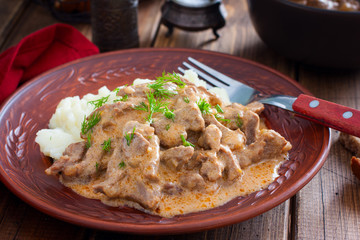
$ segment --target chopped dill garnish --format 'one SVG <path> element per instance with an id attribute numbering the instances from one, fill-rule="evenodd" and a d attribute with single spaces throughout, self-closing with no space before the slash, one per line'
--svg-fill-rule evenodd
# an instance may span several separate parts
<path id="1" fill-rule="evenodd" d="M 123 101 L 124 102 L 128 100 L 128 96 L 126 93 L 125 95 L 118 99 L 113 100 L 114 104 L 116 102 Z"/>
<path id="2" fill-rule="evenodd" d="M 170 128 L 170 124 L 168 124 L 165 126 L 165 130 L 168 131 Z"/>
<path id="3" fill-rule="evenodd" d="M 111 148 L 111 138 L 109 138 L 109 139 L 104 141 L 102 145 L 102 149 L 107 152 L 110 152 Z"/>
<path id="4" fill-rule="evenodd" d="M 95 164 L 96 171 L 100 170 L 99 169 L 99 163 L 97 161 Z"/>
<path id="5" fill-rule="evenodd" d="M 236 123 L 239 128 L 241 128 L 243 125 L 243 121 L 240 116 L 238 112 L 238 115 L 236 119 Z"/>
<path id="6" fill-rule="evenodd" d="M 180 136 L 184 146 L 188 146 L 195 147 L 195 145 L 187 141 L 183 135 L 181 134 Z"/>
<path id="7" fill-rule="evenodd" d="M 209 114 L 211 109 L 211 105 L 207 102 L 206 101 L 205 99 L 200 98 L 197 102 L 197 104 L 202 114 Z"/>
<path id="8" fill-rule="evenodd" d="M 217 104 L 216 106 L 215 104 L 215 109 L 216 109 L 218 113 L 224 113 L 224 110 L 221 108 L 219 104 Z"/>
<path id="9" fill-rule="evenodd" d="M 164 111 L 164 115 L 165 117 L 174 121 L 175 117 L 175 115 L 174 110 L 169 110 L 167 106 L 166 106 Z"/>
<path id="10" fill-rule="evenodd" d="M 143 111 L 148 112 L 149 110 L 148 105 L 143 102 L 140 103 L 140 104 L 134 107 L 134 109 Z"/>
<path id="11" fill-rule="evenodd" d="M 174 71 L 171 75 L 171 73 L 165 73 L 165 71 L 164 70 L 161 77 L 157 77 L 157 81 L 170 82 L 172 82 L 176 84 L 181 88 L 184 88 L 186 84 L 181 80 L 180 76 L 178 76 Z"/>
<path id="12" fill-rule="evenodd" d="M 226 119 L 222 116 L 218 114 L 216 114 L 214 115 L 217 120 L 219 121 L 226 122 L 230 122 L 231 120 L 230 119 Z"/>
<path id="13" fill-rule="evenodd" d="M 112 91 L 113 93 L 114 91 L 117 95 L 120 90 L 120 88 L 118 87 L 113 90 Z"/>
<path id="14" fill-rule="evenodd" d="M 93 128 L 101 119 L 100 112 L 95 112 L 95 113 L 89 116 L 87 120 L 85 115 L 84 118 L 84 119 L 81 125 L 81 130 L 82 134 L 85 134 Z"/>
<path id="15" fill-rule="evenodd" d="M 188 97 L 184 97 L 183 99 L 185 103 L 189 103 L 190 101 Z"/>
<path id="16" fill-rule="evenodd" d="M 148 112 L 149 112 L 149 114 L 146 118 L 146 120 L 150 123 L 152 123 L 152 119 L 153 113 L 160 112 L 160 113 L 164 113 L 166 106 L 167 108 L 168 103 L 166 102 L 162 102 L 161 99 L 157 99 L 155 98 L 153 93 L 151 92 L 147 92 L 149 93 L 146 93 L 148 101 L 148 106 L 146 103 L 142 102 L 138 105 L 134 107 L 134 109 L 143 111 Z"/>
<path id="17" fill-rule="evenodd" d="M 122 161 L 119 163 L 119 167 L 120 169 L 125 168 L 126 165 L 124 161 Z"/>
<path id="18" fill-rule="evenodd" d="M 153 93 L 155 97 L 160 98 L 170 98 L 172 96 L 177 94 L 177 92 L 171 91 L 167 89 L 164 88 L 164 86 L 166 82 L 162 80 L 157 80 L 155 83 L 151 84 L 150 84 L 147 86 L 155 91 Z"/>
<path id="19" fill-rule="evenodd" d="M 124 134 L 126 135 L 124 136 L 127 142 L 127 145 L 130 146 L 131 142 L 134 137 L 134 135 L 136 127 L 134 126 L 132 133 L 129 135 L 128 133 Z"/>
<path id="20" fill-rule="evenodd" d="M 88 150 L 91 146 L 91 133 L 87 134 L 87 140 L 85 144 L 85 146 Z"/>
<path id="21" fill-rule="evenodd" d="M 110 96 L 109 94 L 108 96 L 104 97 L 101 98 L 96 100 L 90 101 L 87 103 L 90 104 L 94 105 L 95 109 L 96 109 L 104 105 L 108 100 Z"/>

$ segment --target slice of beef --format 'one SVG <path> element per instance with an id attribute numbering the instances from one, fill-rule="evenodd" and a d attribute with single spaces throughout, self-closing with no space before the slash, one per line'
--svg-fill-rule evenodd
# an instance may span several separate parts
<path id="1" fill-rule="evenodd" d="M 186 130 L 196 131 L 200 131 L 204 130 L 205 126 L 205 123 L 201 113 L 196 103 L 188 103 L 185 107 L 178 109 L 174 111 L 175 115 L 175 122 L 180 124 L 184 126 Z"/>
<path id="2" fill-rule="evenodd" d="M 190 190 L 202 190 L 205 186 L 206 185 L 205 181 L 202 176 L 198 173 L 193 172 L 189 172 L 181 176 L 179 179 L 181 186 Z"/>
<path id="3" fill-rule="evenodd" d="M 103 164 L 101 160 L 105 151 L 102 150 L 102 146 L 95 143 L 88 149 L 80 162 L 75 164 L 71 165 L 64 166 L 62 173 L 62 176 L 63 180 L 67 181 L 71 181 L 75 179 L 77 179 L 81 181 L 89 181 L 92 179 L 91 178 L 95 177 L 99 168 L 99 165 Z"/>
<path id="4" fill-rule="evenodd" d="M 222 132 L 220 130 L 216 125 L 212 124 L 211 124 L 205 128 L 205 130 L 201 136 L 198 140 L 198 144 L 206 149 L 211 149 L 217 151 L 221 150 L 220 149 L 221 140 L 222 136 Z"/>
<path id="5" fill-rule="evenodd" d="M 264 105 L 262 103 L 255 101 L 253 102 L 252 102 L 247 105 L 246 106 L 247 109 L 259 115 L 261 114 L 264 109 Z"/>
<path id="6" fill-rule="evenodd" d="M 83 142 L 74 143 L 69 145 L 65 150 L 62 157 L 60 157 L 60 159 L 54 161 L 54 163 L 49 168 L 45 170 L 46 174 L 51 175 L 56 175 L 60 173 L 66 166 L 75 164 L 76 163 L 82 160 L 82 159 L 86 152 L 86 145 L 85 141 L 81 141 Z"/>
<path id="7" fill-rule="evenodd" d="M 174 112 L 175 116 L 174 120 L 167 119 L 163 114 L 157 114 L 156 118 L 154 118 L 152 125 L 155 129 L 155 134 L 159 137 L 161 145 L 167 148 L 175 147 L 182 144 L 181 135 L 187 138 L 187 131 L 202 131 L 205 127 L 205 123 L 200 111 L 195 103 L 188 103 L 182 108 L 176 110 L 176 106 L 174 106 L 175 110 Z"/>
<path id="8" fill-rule="evenodd" d="M 278 133 L 272 130 L 266 130 L 262 129 L 259 134 L 257 141 L 251 144 L 246 148 L 241 151 L 235 151 L 234 153 L 237 157 L 241 166 L 241 167 L 245 167 L 251 165 L 249 164 L 260 162 L 258 161 L 264 160 L 281 157 L 280 155 L 289 151 L 292 147 L 290 143 L 283 137 Z"/>
<path id="9" fill-rule="evenodd" d="M 159 180 L 158 173 L 157 175 L 160 159 L 159 139 L 154 133 L 154 128 L 147 124 L 142 124 L 138 122 L 134 121 L 129 121 L 124 127 L 123 135 L 127 135 L 130 140 L 126 140 L 124 136 L 121 147 L 122 147 L 122 151 L 126 159 L 125 163 L 129 165 L 134 168 L 140 168 L 145 178 L 150 181 L 155 181 L 155 182 Z"/>
<path id="10" fill-rule="evenodd" d="M 236 179 L 242 175 L 242 171 L 241 169 L 238 161 L 228 146 L 221 145 L 220 151 L 217 154 L 218 159 L 224 163 L 225 167 L 226 176 L 228 180 L 232 181 Z"/>
<path id="11" fill-rule="evenodd" d="M 201 167 L 202 163 L 204 163 L 210 156 L 210 159 L 213 155 L 217 155 L 215 151 L 205 150 L 199 149 L 201 150 L 196 150 L 192 156 L 189 160 L 185 165 L 185 169 L 190 170 L 197 169 Z"/>
<path id="12" fill-rule="evenodd" d="M 177 195 L 181 194 L 183 190 L 178 184 L 171 182 L 165 182 L 167 183 L 163 184 L 161 192 L 166 194 L 169 195 Z"/>
<path id="13" fill-rule="evenodd" d="M 151 184 L 147 184 L 142 180 L 141 176 L 136 176 L 138 175 L 133 176 L 129 173 L 125 173 L 120 181 L 114 182 L 112 184 L 102 185 L 98 185 L 94 187 L 95 192 L 101 192 L 106 195 L 110 199 L 119 198 L 128 200 L 136 202 L 146 209 L 152 209 L 156 208 L 160 200 L 160 193 L 158 185 Z"/>
<path id="14" fill-rule="evenodd" d="M 233 130 L 240 129 L 245 133 L 246 139 L 246 144 L 248 145 L 254 142 L 255 142 L 257 133 L 258 133 L 260 124 L 260 119 L 258 115 L 250 110 L 246 107 L 242 105 L 237 103 L 234 103 L 224 108 L 224 113 L 223 115 L 225 119 L 229 119 L 230 121 L 225 125 L 228 127 Z"/>
<path id="15" fill-rule="evenodd" d="M 194 153 L 194 148 L 190 146 L 184 147 L 186 146 L 180 146 L 172 148 L 161 152 L 160 159 L 168 168 L 174 171 L 178 171 L 187 163 Z"/>
<path id="16" fill-rule="evenodd" d="M 200 174 L 205 178 L 208 180 L 213 182 L 221 178 L 224 170 L 224 166 L 223 162 L 219 161 L 215 153 L 211 154 L 208 154 L 208 157 L 204 163 L 202 163 L 200 170 Z"/>
<path id="17" fill-rule="evenodd" d="M 235 131 L 228 128 L 223 125 L 216 119 L 214 115 L 210 114 L 205 114 L 204 117 L 207 124 L 213 124 L 217 126 L 220 130 L 222 133 L 221 144 L 229 146 L 231 150 L 240 149 L 242 149 L 245 145 L 246 138 L 243 132 L 242 132 L 238 129 L 235 130 Z"/>

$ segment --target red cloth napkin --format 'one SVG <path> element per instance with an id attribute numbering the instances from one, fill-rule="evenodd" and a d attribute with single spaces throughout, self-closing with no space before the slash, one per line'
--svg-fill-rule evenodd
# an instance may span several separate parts
<path id="1" fill-rule="evenodd" d="M 20 41 L 17 45 L 10 48 L 0 54 L 0 104 L 16 89 L 19 83 L 24 82 L 36 76 L 45 71 L 67 62 L 87 56 L 99 53 L 99 49 L 82 35 L 78 30 L 71 26 L 66 24 L 54 24 L 30 34 Z"/>

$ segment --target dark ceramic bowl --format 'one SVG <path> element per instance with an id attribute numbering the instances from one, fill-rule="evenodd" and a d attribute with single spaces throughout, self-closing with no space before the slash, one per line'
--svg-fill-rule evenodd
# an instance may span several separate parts
<path id="1" fill-rule="evenodd" d="M 360 68 L 360 12 L 347 12 L 328 10 L 305 6 L 285 0 L 248 0 L 249 11 L 252 22 L 260 38 L 271 48 L 280 54 L 286 57 L 303 63 L 325 67 L 346 68 Z"/>

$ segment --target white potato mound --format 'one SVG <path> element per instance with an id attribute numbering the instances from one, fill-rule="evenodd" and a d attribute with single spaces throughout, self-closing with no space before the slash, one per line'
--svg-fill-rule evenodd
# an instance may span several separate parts
<path id="1" fill-rule="evenodd" d="M 41 152 L 45 155 L 57 160 L 61 157 L 67 146 L 73 143 L 83 141 L 80 137 L 81 125 L 85 117 L 89 116 L 94 110 L 94 105 L 87 103 L 110 95 L 106 103 L 112 103 L 116 98 L 116 93 L 109 90 L 105 85 L 103 87 L 99 89 L 97 95 L 91 94 L 86 94 L 81 100 L 79 96 L 65 98 L 61 100 L 57 107 L 55 112 L 52 116 L 49 123 L 49 129 L 43 129 L 37 132 L 35 142 L 39 144 Z M 202 86 L 206 87 L 206 82 L 199 79 L 197 74 L 190 70 L 186 70 L 184 76 L 185 78 L 192 82 L 197 86 Z M 224 89 L 217 88 L 213 88 L 208 91 L 215 93 L 222 99 L 226 105 L 230 104 L 229 97 Z M 134 85 L 153 82 L 155 80 L 143 79 L 134 79 Z"/>

